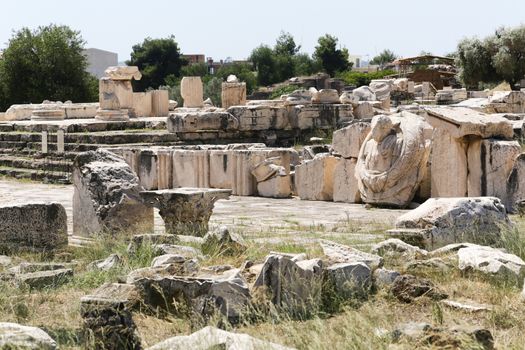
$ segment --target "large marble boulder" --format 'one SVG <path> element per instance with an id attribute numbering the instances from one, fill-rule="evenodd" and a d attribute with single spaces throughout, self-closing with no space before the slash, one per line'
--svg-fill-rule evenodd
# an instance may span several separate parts
<path id="1" fill-rule="evenodd" d="M 362 87 L 357 88 L 352 91 L 352 94 L 355 98 L 356 102 L 363 101 L 374 101 L 378 100 L 374 92 L 370 87 L 366 86 L 362 86 Z"/>
<path id="2" fill-rule="evenodd" d="M 348 126 L 337 130 L 333 134 L 332 143 L 333 153 L 340 155 L 345 158 L 357 158 L 359 155 L 360 148 L 371 129 L 370 123 L 366 122 L 355 122 Z"/>
<path id="3" fill-rule="evenodd" d="M 395 227 L 401 229 L 421 229 L 423 238 L 423 244 L 427 247 L 433 249 L 453 243 L 469 242 L 479 244 L 493 244 L 498 243 L 502 228 L 507 227 L 511 224 L 504 206 L 498 198 L 490 197 L 475 197 L 473 198 L 431 198 L 417 208 L 399 217 L 396 222 Z"/>
<path id="4" fill-rule="evenodd" d="M 258 350 L 262 349 L 273 350 L 294 350 L 291 348 L 285 347 L 277 344 L 264 341 L 250 336 L 246 334 L 228 332 L 211 326 L 208 326 L 188 336 L 178 336 L 167 339 L 147 349 L 148 350 L 184 350 L 188 349 L 199 350 L 219 349 L 230 350 Z"/>
<path id="5" fill-rule="evenodd" d="M 136 230 L 151 231 L 153 226 L 153 209 L 143 204 L 139 193 L 143 190 L 139 183 L 139 179 L 124 159 L 110 152 L 103 150 L 80 153 L 74 161 L 73 178 L 74 189 L 73 204 L 73 234 L 83 236 L 107 231 L 111 232 Z"/>
<path id="6" fill-rule="evenodd" d="M 68 242 L 67 229 L 67 216 L 64 207 L 58 203 L 29 203 L 25 204 L 0 205 L 0 250 L 7 252 L 14 252 L 26 250 L 33 251 L 51 251 L 66 247 Z"/>
<path id="7" fill-rule="evenodd" d="M 57 349 L 57 344 L 48 334 L 41 329 L 35 327 L 25 326 L 14 323 L 0 322 L 0 349 L 28 349 L 51 350 Z"/>
<path id="8" fill-rule="evenodd" d="M 393 116 L 380 115 L 373 118 L 371 127 L 371 131 L 362 144 L 356 166 L 356 175 L 362 200 L 370 204 L 405 208 L 410 204 L 426 174 L 430 143 L 426 141 L 425 132 L 426 126 L 425 120 L 417 115 L 404 111 Z"/>
<path id="9" fill-rule="evenodd" d="M 105 76 L 113 80 L 133 80 L 131 79 L 139 80 L 143 77 L 139 70 L 137 66 L 110 66 L 105 71 Z"/>

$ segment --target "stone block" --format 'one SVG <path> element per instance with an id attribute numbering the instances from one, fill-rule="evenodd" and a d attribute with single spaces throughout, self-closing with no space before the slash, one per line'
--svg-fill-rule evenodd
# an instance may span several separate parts
<path id="1" fill-rule="evenodd" d="M 233 158 L 232 153 L 235 151 L 227 150 L 210 150 L 209 152 L 210 184 L 210 188 L 232 189 L 233 167 Z"/>
<path id="2" fill-rule="evenodd" d="M 355 167 L 357 162 L 356 158 L 348 159 L 341 158 L 337 164 L 334 171 L 333 200 L 336 202 L 357 203 L 361 203 L 361 199 L 357 179 L 355 176 Z"/>
<path id="3" fill-rule="evenodd" d="M 157 178 L 158 180 L 157 187 L 159 190 L 172 188 L 173 184 L 173 154 L 172 150 L 168 149 L 159 149 L 157 152 Z"/>
<path id="4" fill-rule="evenodd" d="M 203 107 L 203 85 L 200 77 L 184 77 L 181 81 L 181 85 L 180 89 L 182 98 L 183 98 L 184 102 L 183 106 L 189 108 L 199 108 Z"/>
<path id="5" fill-rule="evenodd" d="M 340 155 L 344 158 L 358 158 L 361 146 L 371 129 L 369 122 L 356 122 L 344 128 L 337 130 L 333 133 L 332 143 L 333 153 Z"/>
<path id="6" fill-rule="evenodd" d="M 158 189 L 158 157 L 156 152 L 151 150 L 141 150 L 139 153 L 139 169 L 137 174 L 140 180 L 140 184 L 144 189 L 149 190 L 154 190 Z"/>
<path id="7" fill-rule="evenodd" d="M 151 94 L 151 117 L 167 117 L 169 113 L 169 94 L 168 90 L 154 90 L 150 92 Z"/>
<path id="8" fill-rule="evenodd" d="M 131 81 L 132 79 L 139 80 L 143 77 L 139 70 L 137 66 L 110 66 L 105 71 L 105 76 L 112 80 L 120 80 Z"/>
<path id="9" fill-rule="evenodd" d="M 289 129 L 290 127 L 287 110 L 285 107 L 279 107 L 260 105 L 252 106 L 251 104 L 246 106 L 235 106 L 228 108 L 228 112 L 238 119 L 239 123 L 239 130 L 243 131 L 270 130 L 278 130 Z"/>
<path id="10" fill-rule="evenodd" d="M 152 117 L 152 103 L 151 92 L 133 92 L 133 106 L 130 114 L 134 117 Z"/>
<path id="11" fill-rule="evenodd" d="M 32 251 L 39 252 L 52 251 L 66 247 L 68 242 L 67 231 L 67 218 L 65 209 L 61 204 L 55 203 L 28 203 L 26 204 L 0 205 L 0 250 L 10 253 L 20 251 Z"/>
<path id="12" fill-rule="evenodd" d="M 316 104 L 336 104 L 340 103 L 339 95 L 336 89 L 322 89 L 322 90 L 314 92 L 312 95 L 311 103 Z"/>
<path id="13" fill-rule="evenodd" d="M 297 166 L 295 170 L 295 188 L 298 195 L 301 199 L 310 200 L 321 200 L 328 201 L 333 200 L 334 188 L 334 172 L 339 159 L 329 155 L 320 155 L 309 161 L 307 161 Z"/>
<path id="14" fill-rule="evenodd" d="M 194 112 L 178 113 L 171 113 L 168 118 L 168 131 L 173 132 L 194 132 L 206 130 L 210 130 L 231 131 L 239 129 L 239 122 L 237 118 L 227 112 L 214 111 L 210 112 L 204 112 L 192 111 Z"/>
<path id="15" fill-rule="evenodd" d="M 208 188 L 210 175 L 209 170 L 209 158 L 207 150 L 187 150 L 175 149 L 173 152 L 173 159 L 172 163 L 173 167 L 173 188 L 184 187 Z"/>
<path id="16" fill-rule="evenodd" d="M 221 91 L 222 108 L 227 109 L 232 106 L 238 106 L 246 104 L 246 83 L 237 83 L 239 82 L 233 83 L 227 82 L 222 84 L 222 93 Z"/>
<path id="17" fill-rule="evenodd" d="M 487 139 L 483 140 L 477 140 L 469 144 L 467 155 L 468 157 L 468 197 L 490 196 L 499 198 L 504 203 L 506 207 L 512 207 L 512 202 L 507 197 L 507 183 L 502 179 L 507 179 L 511 172 L 517 157 L 521 152 L 521 145 L 516 141 L 505 141 L 493 139 Z"/>
<path id="18" fill-rule="evenodd" d="M 292 193 L 292 181 L 290 175 L 283 176 L 275 176 L 268 179 L 264 181 L 257 183 L 257 192 L 259 196 L 269 198 L 289 198 Z"/>
<path id="19" fill-rule="evenodd" d="M 110 152 L 102 150 L 81 153 L 75 158 L 73 169 L 73 182 L 74 186 L 73 205 L 73 231 L 74 235 L 84 236 L 109 231 L 109 232 L 128 231 L 139 229 L 144 231 L 153 230 L 153 209 L 149 208 L 142 203 L 140 192 L 144 189 L 140 186 L 138 177 L 124 159 Z"/>
<path id="20" fill-rule="evenodd" d="M 373 106 L 371 102 L 365 101 L 361 101 L 356 105 L 354 105 L 353 113 L 356 119 L 361 119 L 372 118 L 375 114 Z"/>
<path id="21" fill-rule="evenodd" d="M 354 117 L 352 105 L 348 104 L 312 104 L 310 105 L 300 105 L 288 107 L 290 119 L 291 127 L 295 129 L 305 130 L 310 129 L 334 129 L 339 127 L 343 124 L 352 121 Z"/>

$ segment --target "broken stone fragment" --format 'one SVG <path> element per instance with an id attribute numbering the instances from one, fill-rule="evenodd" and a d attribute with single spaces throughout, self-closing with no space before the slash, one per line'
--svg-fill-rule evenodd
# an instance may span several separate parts
<path id="1" fill-rule="evenodd" d="M 326 240 L 320 240 L 320 244 L 324 254 L 330 262 L 335 263 L 351 263 L 362 262 L 366 264 L 372 270 L 382 267 L 383 263 L 383 258 L 377 255 L 373 254 L 366 253 L 351 247 Z"/>
<path id="2" fill-rule="evenodd" d="M 430 280 L 416 277 L 411 275 L 401 275 L 396 278 L 390 288 L 390 292 L 400 301 L 407 303 L 411 303 L 417 298 L 424 296 L 437 300 L 446 299 L 448 296 L 438 290 Z"/>
<path id="3" fill-rule="evenodd" d="M 55 251 L 64 248 L 67 244 L 68 240 L 67 235 L 67 217 L 65 209 L 60 203 L 31 203 L 11 205 L 3 204 L 0 205 L 0 250 L 11 253 L 22 251 L 32 251 L 36 252 Z"/>
<path id="4" fill-rule="evenodd" d="M 501 228 L 510 227 L 511 223 L 508 217 L 504 206 L 498 198 L 490 197 L 475 197 L 473 198 L 431 198 L 417 208 L 399 217 L 396 221 L 395 228 L 421 229 L 426 231 L 428 236 L 423 243 L 430 249 L 442 247 L 448 244 L 466 242 L 481 244 L 497 244 L 500 240 Z"/>
<path id="5" fill-rule="evenodd" d="M 415 258 L 425 256 L 429 253 L 425 250 L 420 248 L 406 243 L 398 239 L 392 238 L 376 244 L 371 248 L 371 253 L 376 254 L 380 256 L 399 257 Z"/>
<path id="6" fill-rule="evenodd" d="M 242 253 L 248 248 L 242 237 L 236 233 L 230 232 L 226 226 L 221 226 L 216 230 L 207 233 L 204 237 L 204 242 L 202 248 L 205 253 L 210 253 L 214 252 L 223 255 L 237 255 Z"/>
<path id="7" fill-rule="evenodd" d="M 68 282 L 73 275 L 73 271 L 70 269 L 59 269 L 57 270 L 52 270 L 35 272 L 18 274 L 15 277 L 15 282 L 19 285 L 26 285 L 33 289 L 54 288 L 59 286 Z"/>
<path id="8" fill-rule="evenodd" d="M 365 264 L 361 262 L 355 262 L 353 263 L 338 263 L 328 266 L 325 270 L 325 284 L 323 287 L 323 297 L 326 297 L 326 293 L 333 293 L 335 297 L 340 299 L 361 298 L 366 297 L 370 290 L 372 283 L 371 269 Z"/>
<path id="9" fill-rule="evenodd" d="M 170 276 L 155 274 L 148 276 L 136 276 L 133 280 L 128 277 L 128 281 L 134 284 L 141 292 L 144 305 L 154 309 L 161 309 L 178 316 L 182 315 L 189 310 L 193 315 L 207 319 L 218 312 L 232 323 L 239 322 L 242 316 L 246 313 L 250 300 L 250 293 L 246 282 L 237 268 L 220 274 L 208 273 L 203 273 L 193 277 Z M 165 300 L 173 300 L 176 302 L 167 304 Z"/>
<path id="10" fill-rule="evenodd" d="M 295 318 L 296 317 L 300 318 L 314 313 L 321 307 L 321 301 L 323 278 L 323 268 L 322 261 L 318 259 L 306 260 L 295 262 L 288 257 L 277 255 L 270 255 L 266 259 L 254 284 L 254 289 L 259 289 L 266 294 L 271 302 L 280 310 Z"/>
<path id="11" fill-rule="evenodd" d="M 188 349 L 201 350 L 216 349 L 237 350 L 258 350 L 262 349 L 273 350 L 295 350 L 290 348 L 258 339 L 245 334 L 228 332 L 214 327 L 208 326 L 190 335 L 184 336 L 178 336 L 167 339 L 147 349 L 148 350 L 184 350 Z"/>
<path id="12" fill-rule="evenodd" d="M 122 263 L 122 258 L 117 254 L 112 254 L 105 259 L 104 259 L 92 262 L 88 266 L 89 269 L 95 270 L 108 271 L 116 267 L 120 264 Z"/>
<path id="13" fill-rule="evenodd" d="M 46 332 L 39 328 L 21 325 L 14 323 L 0 322 L 0 349 L 28 349 L 51 350 L 57 349 L 57 344 Z"/>

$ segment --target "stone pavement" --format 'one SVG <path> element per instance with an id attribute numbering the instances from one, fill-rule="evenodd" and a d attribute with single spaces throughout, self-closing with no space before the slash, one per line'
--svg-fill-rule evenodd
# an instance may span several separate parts
<path id="1" fill-rule="evenodd" d="M 210 220 L 210 228 L 222 224 L 240 227 L 245 236 L 267 240 L 269 236 L 278 239 L 291 235 L 295 237 L 299 234 L 307 236 L 313 233 L 331 232 L 332 233 L 347 234 L 349 229 L 363 233 L 360 229 L 361 224 L 367 228 L 371 225 L 379 228 L 392 227 L 396 218 L 406 211 L 400 210 L 374 209 L 370 210 L 365 209 L 363 205 L 317 201 L 307 201 L 296 198 L 288 199 L 273 199 L 257 197 L 244 197 L 232 196 L 230 200 L 219 200 L 215 205 L 214 212 Z M 53 201 L 61 203 L 66 209 L 68 217 L 68 231 L 72 232 L 72 207 L 73 185 L 51 185 L 33 182 L 0 179 L 0 203 L 4 204 L 34 201 Z M 156 210 L 155 221 L 155 229 L 158 233 L 163 231 L 163 222 Z M 360 240 L 365 240 L 370 237 L 365 234 Z M 339 231 L 333 227 L 341 226 Z"/>

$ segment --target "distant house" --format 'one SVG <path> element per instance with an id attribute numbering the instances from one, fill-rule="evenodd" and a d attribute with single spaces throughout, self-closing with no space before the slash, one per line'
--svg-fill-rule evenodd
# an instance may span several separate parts
<path id="1" fill-rule="evenodd" d="M 118 54 L 116 53 L 94 48 L 89 48 L 84 50 L 84 54 L 86 57 L 88 62 L 88 66 L 87 71 L 98 78 L 104 77 L 104 72 L 109 66 L 118 66 Z"/>
<path id="2" fill-rule="evenodd" d="M 189 65 L 200 63 L 205 63 L 205 55 L 203 54 L 183 54 L 182 57 L 183 58 L 187 61 Z"/>

